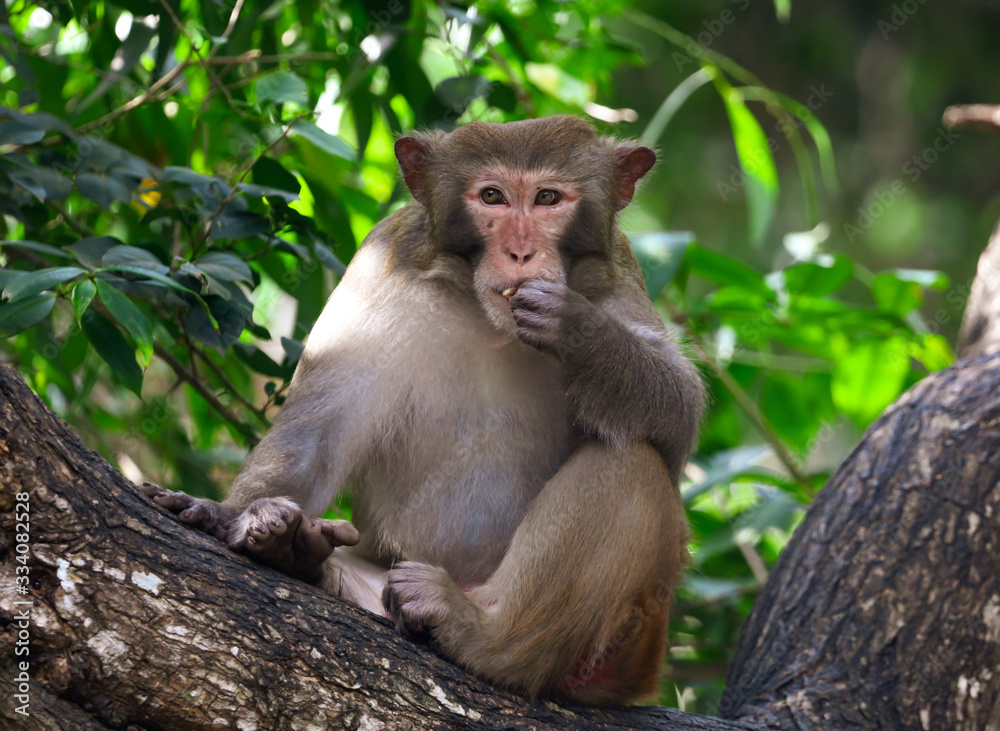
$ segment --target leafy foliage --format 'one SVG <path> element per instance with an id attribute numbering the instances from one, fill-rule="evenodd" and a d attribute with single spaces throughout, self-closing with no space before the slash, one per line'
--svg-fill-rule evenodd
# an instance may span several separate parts
<path id="1" fill-rule="evenodd" d="M 90 3 L 13 3 L 0 23 L 0 332 L 0 350 L 14 362 L 39 394 L 132 478 L 144 477 L 197 494 L 216 496 L 282 402 L 308 330 L 368 229 L 405 202 L 392 155 L 392 137 L 414 127 L 449 127 L 472 118 L 499 121 L 558 113 L 587 114 L 615 132 L 631 114 L 596 103 L 611 96 L 614 71 L 645 63 L 634 31 L 653 32 L 698 67 L 666 99 L 641 136 L 655 144 L 678 108 L 702 85 L 717 90 L 719 116 L 728 118 L 748 204 L 747 243 L 760 248 L 774 231 L 779 185 L 773 150 L 756 112 L 775 114 L 795 154 L 812 231 L 786 235 L 779 268 L 766 272 L 697 243 L 694 233 L 661 232 L 632 235 L 650 293 L 667 318 L 680 324 L 711 385 L 713 404 L 683 494 L 694 527 L 693 565 L 675 615 L 674 684 L 666 683 L 663 701 L 710 711 L 720 689 L 721 672 L 756 590 L 836 458 L 904 388 L 953 359 L 946 341 L 922 328 L 919 311 L 926 291 L 948 287 L 939 273 L 907 270 L 872 273 L 842 254 L 826 252 L 819 182 L 832 191 L 835 181 L 829 135 L 807 107 L 765 87 L 752 74 L 661 21 L 615 1 L 437 4 L 422 2 L 195 2 L 122 0 Z M 685 668 L 712 667 L 708 681 L 690 680 Z M 799 127 L 816 145 L 810 153 Z M 787 19 L 788 2 L 774 4 Z"/>

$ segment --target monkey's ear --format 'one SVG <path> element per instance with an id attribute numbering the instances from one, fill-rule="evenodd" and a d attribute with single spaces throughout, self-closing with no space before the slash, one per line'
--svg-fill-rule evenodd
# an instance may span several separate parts
<path id="1" fill-rule="evenodd" d="M 656 161 L 656 155 L 650 148 L 642 146 L 623 145 L 618 147 L 620 180 L 617 207 L 618 211 L 628 205 L 634 194 L 637 181 L 647 173 Z"/>
<path id="2" fill-rule="evenodd" d="M 415 200 L 426 205 L 429 199 L 426 189 L 426 166 L 429 149 L 426 142 L 410 136 L 399 137 L 395 143 L 394 149 L 405 181 Z"/>

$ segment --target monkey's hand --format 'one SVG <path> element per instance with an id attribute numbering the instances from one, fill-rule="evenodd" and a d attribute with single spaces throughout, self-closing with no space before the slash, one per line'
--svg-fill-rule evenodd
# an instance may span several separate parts
<path id="1" fill-rule="evenodd" d="M 255 501 L 232 523 L 227 540 L 229 547 L 281 572 L 309 583 L 316 584 L 323 578 L 323 564 L 337 546 L 357 545 L 361 537 L 358 531 L 349 521 L 339 520 L 313 519 L 304 514 L 297 504 L 287 498 L 263 498 Z"/>
<path id="2" fill-rule="evenodd" d="M 465 626 L 461 620 L 468 622 L 477 622 L 479 610 L 443 568 L 416 562 L 402 562 L 394 564 L 388 575 L 383 595 L 383 605 L 401 633 L 410 634 L 429 631 L 440 641 L 447 643 L 447 635 Z"/>
<path id="3" fill-rule="evenodd" d="M 511 313 L 518 327 L 517 336 L 526 344 L 561 357 L 570 350 L 583 346 L 596 327 L 593 316 L 599 312 L 596 307 L 580 294 L 561 282 L 537 279 L 524 281 L 510 300 Z"/>
<path id="4" fill-rule="evenodd" d="M 229 529 L 236 516 L 236 512 L 212 500 L 193 497 L 182 492 L 166 490 L 151 482 L 144 482 L 138 488 L 154 501 L 176 515 L 181 522 L 193 528 L 204 532 L 222 541 L 226 541 Z"/>

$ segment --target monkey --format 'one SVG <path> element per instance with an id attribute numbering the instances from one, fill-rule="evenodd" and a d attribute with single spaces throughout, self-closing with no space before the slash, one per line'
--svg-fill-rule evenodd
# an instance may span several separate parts
<path id="1" fill-rule="evenodd" d="M 234 550 L 390 619 L 405 633 L 427 632 L 448 657 L 490 683 L 533 697 L 547 695 L 587 705 L 626 704 L 655 693 L 666 644 L 670 602 L 688 557 L 688 528 L 678 486 L 684 464 L 695 444 L 705 396 L 700 376 L 654 308 L 630 245 L 616 220 L 657 158 L 648 146 L 599 135 L 590 124 L 574 116 L 503 123 L 472 122 L 451 131 L 418 132 L 395 141 L 396 158 L 413 200 L 378 224 L 359 248 L 311 332 L 282 409 L 220 503 L 145 484 L 144 491 L 183 522 L 223 540 Z M 353 523 L 318 518 L 342 489 L 353 493 Z"/>

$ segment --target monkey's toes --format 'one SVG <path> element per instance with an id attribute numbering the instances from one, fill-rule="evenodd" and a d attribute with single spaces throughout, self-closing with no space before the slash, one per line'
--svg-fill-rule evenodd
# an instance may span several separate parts
<path id="1" fill-rule="evenodd" d="M 398 631 L 407 635 L 422 634 L 437 626 L 448 613 L 448 596 L 457 601 L 465 596 L 443 568 L 416 562 L 403 562 L 394 565 L 389 572 L 382 599 L 387 613 L 396 625 Z"/>

